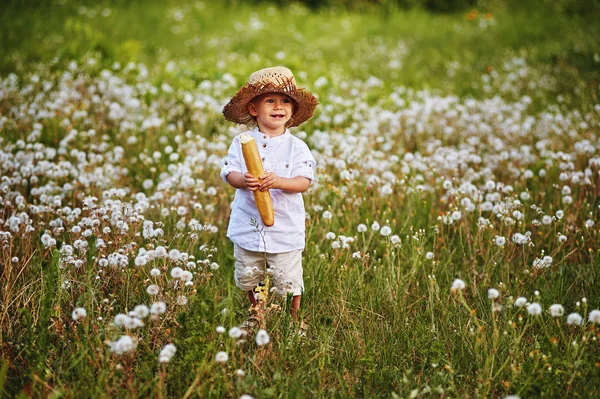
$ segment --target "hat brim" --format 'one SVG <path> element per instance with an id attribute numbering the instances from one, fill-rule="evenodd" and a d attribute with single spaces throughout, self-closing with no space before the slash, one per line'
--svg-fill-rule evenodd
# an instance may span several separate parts
<path id="1" fill-rule="evenodd" d="M 317 98 L 311 93 L 302 89 L 298 89 L 291 80 L 285 80 L 280 83 L 273 83 L 247 84 L 238 91 L 225 106 L 222 111 L 225 118 L 230 121 L 251 126 L 256 124 L 255 119 L 249 112 L 247 108 L 248 103 L 258 96 L 265 93 L 279 93 L 284 94 L 293 99 L 296 104 L 293 115 L 288 126 L 291 127 L 298 126 L 312 117 L 315 109 L 318 104 Z"/>

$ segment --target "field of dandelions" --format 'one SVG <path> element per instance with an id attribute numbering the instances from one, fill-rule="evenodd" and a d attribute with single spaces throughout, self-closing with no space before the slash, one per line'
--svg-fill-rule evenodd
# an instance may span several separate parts
<path id="1" fill-rule="evenodd" d="M 413 10 L 311 11 L 297 4 L 283 9 L 175 1 L 143 7 L 78 5 L 65 0 L 44 11 L 17 7 L 2 17 L 4 52 L 0 77 L 0 356 L 0 395 L 28 397 L 229 397 L 233 398 L 304 397 L 595 397 L 600 391 L 600 97 L 600 50 L 596 27 L 564 14 L 535 14 L 507 9 L 440 15 Z M 292 131 L 310 146 L 318 165 L 315 181 L 306 194 L 307 242 L 304 257 L 305 292 L 299 317 L 309 326 L 304 336 L 288 316 L 289 299 L 269 295 L 253 327 L 247 328 L 249 302 L 233 283 L 233 249 L 225 233 L 234 190 L 219 178 L 220 165 L 233 136 L 244 130 L 223 120 L 220 110 L 253 70 L 282 63 L 294 71 L 299 84 L 316 94 L 321 102 L 312 120 Z"/>

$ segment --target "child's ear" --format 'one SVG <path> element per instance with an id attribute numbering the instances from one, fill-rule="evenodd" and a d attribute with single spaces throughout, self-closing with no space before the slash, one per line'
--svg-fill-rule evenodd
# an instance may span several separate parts
<path id="1" fill-rule="evenodd" d="M 257 112 L 254 103 L 250 102 L 249 102 L 247 106 L 247 109 L 250 114 L 251 115 L 255 117 L 257 116 Z"/>

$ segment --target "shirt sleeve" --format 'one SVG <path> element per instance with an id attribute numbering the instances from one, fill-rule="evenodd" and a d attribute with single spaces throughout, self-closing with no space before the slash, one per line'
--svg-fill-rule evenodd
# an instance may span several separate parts
<path id="1" fill-rule="evenodd" d="M 308 178 L 311 182 L 311 185 L 314 178 L 314 171 L 316 167 L 316 162 L 310 150 L 304 141 L 298 140 L 295 147 L 294 156 L 293 167 L 291 173 L 291 178 L 300 176 Z"/>
<path id="2" fill-rule="evenodd" d="M 222 159 L 221 164 L 221 168 L 220 175 L 222 179 L 226 182 L 228 182 L 227 179 L 228 174 L 232 172 L 238 172 L 243 173 L 241 166 L 241 149 L 239 141 L 239 137 L 236 136 L 233 140 L 229 148 L 227 156 Z"/>

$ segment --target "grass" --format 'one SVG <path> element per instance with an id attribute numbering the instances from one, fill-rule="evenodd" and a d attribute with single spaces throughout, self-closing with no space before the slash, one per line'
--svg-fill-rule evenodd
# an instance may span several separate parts
<path id="1" fill-rule="evenodd" d="M 381 6 L 351 12 L 338 9 L 309 10 L 294 3 L 288 7 L 173 1 L 163 2 L 88 2 L 11 3 L 0 16 L 0 147 L 3 156 L 0 207 L 2 297 L 0 390 L 5 396 L 80 397 L 320 397 L 590 397 L 598 394 L 598 325 L 587 318 L 600 305 L 598 227 L 599 29 L 589 15 L 558 13 L 554 7 L 509 6 L 499 2 L 469 13 L 439 14 Z M 259 321 L 270 337 L 270 344 L 257 346 L 254 332 L 238 340 L 216 330 L 241 325 L 247 318 L 248 303 L 233 281 L 233 248 L 225 235 L 233 191 L 218 178 L 219 163 L 237 129 L 224 121 L 219 110 L 253 70 L 281 63 L 295 71 L 298 82 L 318 95 L 321 103 L 313 119 L 293 132 L 304 136 L 319 162 L 318 179 L 305 198 L 308 219 L 301 318 L 310 325 L 307 338 L 296 336 L 288 314 L 289 301 L 270 297 Z M 134 319 L 145 323 L 140 328 L 115 326 L 118 315 L 160 301 L 166 303 L 166 312 Z M 186 254 L 185 260 L 159 256 L 138 267 L 135 259 L 160 247 Z M 543 307 L 539 317 L 514 304 L 521 295 Z M 175 265 L 193 272 L 192 285 L 185 285 L 170 274 Z M 115 354 L 115 344 L 121 336 L 132 336 L 135 348 Z M 168 364 L 159 362 L 160 351 L 170 342 L 178 349 Z M 564 306 L 564 316 L 552 317 L 548 310 L 552 303 Z M 567 314 L 580 313 L 583 325 L 567 324 Z M 537 269 L 533 263 L 549 255 L 553 264 Z M 516 233 L 529 235 L 525 246 L 512 241 Z M 73 321 L 72 311 L 81 306 L 87 317 Z M 456 278 L 467 282 L 464 290 L 450 289 Z M 44 232 L 56 239 L 56 245 L 42 245 Z M 214 361 L 220 350 L 229 354 L 227 363 Z M 151 283 L 160 289 L 155 297 L 147 292 Z M 490 287 L 499 290 L 498 298 L 488 298 Z M 373 222 L 392 230 L 384 236 Z"/>

